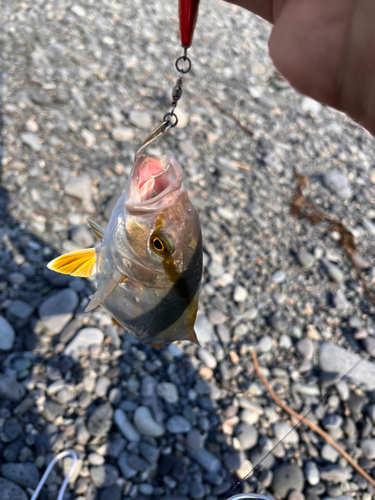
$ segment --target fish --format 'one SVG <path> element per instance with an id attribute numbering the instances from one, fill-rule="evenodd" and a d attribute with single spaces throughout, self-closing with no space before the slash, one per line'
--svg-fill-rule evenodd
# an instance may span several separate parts
<path id="1" fill-rule="evenodd" d="M 50 262 L 47 267 L 53 271 L 74 276 L 89 277 L 96 273 L 97 289 L 85 310 L 90 311 L 103 304 L 116 323 L 142 342 L 160 347 L 177 340 L 188 340 L 199 344 L 194 328 L 202 279 L 203 265 L 202 234 L 198 212 L 193 205 L 183 184 L 183 170 L 173 153 L 167 152 L 159 157 L 144 154 L 136 158 L 126 189 L 117 201 L 105 230 L 97 223 L 88 219 L 88 223 L 100 242 L 97 247 L 70 252 L 60 256 Z"/>

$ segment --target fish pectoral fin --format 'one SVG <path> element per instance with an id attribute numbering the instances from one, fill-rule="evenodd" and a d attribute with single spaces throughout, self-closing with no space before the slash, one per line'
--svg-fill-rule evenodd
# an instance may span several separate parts
<path id="1" fill-rule="evenodd" d="M 62 255 L 51 261 L 47 266 L 50 269 L 56 272 L 73 276 L 86 277 L 91 277 L 94 273 L 96 258 L 96 252 L 95 248 L 85 249 L 71 252 Z"/>
<path id="2" fill-rule="evenodd" d="M 87 221 L 91 228 L 94 233 L 100 241 L 102 241 L 104 236 L 105 230 L 94 221 L 93 220 L 87 219 Z"/>
<path id="3" fill-rule="evenodd" d="M 98 306 L 102 304 L 115 289 L 119 283 L 123 282 L 123 274 L 118 277 L 110 277 L 105 279 L 98 288 L 88 304 L 84 312 L 88 312 L 94 309 Z"/>
<path id="4" fill-rule="evenodd" d="M 194 329 L 193 329 L 182 339 L 180 340 L 187 340 L 192 342 L 200 346 L 200 344 L 198 340 Z"/>

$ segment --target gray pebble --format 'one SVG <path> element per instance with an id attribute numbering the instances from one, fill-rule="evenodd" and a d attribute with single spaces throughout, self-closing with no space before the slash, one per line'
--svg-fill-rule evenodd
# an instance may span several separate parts
<path id="1" fill-rule="evenodd" d="M 189 448 L 195 450 L 201 449 L 203 447 L 204 441 L 202 434 L 196 429 L 191 429 L 188 433 L 186 437 L 186 443 Z"/>
<path id="2" fill-rule="evenodd" d="M 80 354 L 80 349 L 87 349 L 91 346 L 97 345 L 101 345 L 104 339 L 104 335 L 102 331 L 96 328 L 90 327 L 85 328 L 81 329 L 65 348 L 64 353 L 66 356 L 70 356 L 74 359 L 78 359 Z"/>
<path id="3" fill-rule="evenodd" d="M 102 376 L 97 379 L 95 387 L 95 394 L 99 397 L 104 397 L 107 395 L 108 389 L 111 384 L 111 380 L 104 376 Z"/>
<path id="4" fill-rule="evenodd" d="M 11 481 L 0 476 L 0 500 L 28 500 L 28 496 L 26 494 L 18 485 Z"/>
<path id="5" fill-rule="evenodd" d="M 165 401 L 171 404 L 177 404 L 179 400 L 179 395 L 178 390 L 175 384 L 168 382 L 162 382 L 157 385 L 156 389 L 157 395 Z"/>
<path id="6" fill-rule="evenodd" d="M 297 430 L 295 429 L 292 430 L 292 426 L 285 422 L 280 421 L 274 424 L 274 431 L 275 437 L 279 440 L 283 438 L 283 443 L 288 444 L 296 445 L 299 441 L 299 436 Z"/>
<path id="7" fill-rule="evenodd" d="M 123 451 L 119 457 L 117 461 L 117 464 L 122 474 L 125 478 L 126 479 L 130 479 L 135 476 L 137 475 L 137 470 L 132 467 L 129 463 L 129 454 L 125 451 Z"/>
<path id="8" fill-rule="evenodd" d="M 245 423 L 240 423 L 236 430 L 237 439 L 238 438 L 241 445 L 241 449 L 248 450 L 252 448 L 257 444 L 258 440 L 258 433 L 255 427 L 252 426 Z"/>
<path id="9" fill-rule="evenodd" d="M 140 438 L 140 435 L 136 428 L 133 425 L 126 415 L 124 411 L 120 409 L 116 409 L 114 413 L 114 421 L 123 435 L 128 441 L 133 442 L 139 442 Z"/>
<path id="10" fill-rule="evenodd" d="M 70 239 L 76 243 L 79 247 L 84 248 L 91 247 L 93 246 L 95 242 L 94 237 L 91 231 L 86 227 L 81 225 L 82 226 L 76 226 L 70 229 Z"/>
<path id="11" fill-rule="evenodd" d="M 34 310 L 33 306 L 22 300 L 12 300 L 8 308 L 8 314 L 16 319 L 21 320 L 17 322 L 20 326 L 24 326 L 27 322 Z"/>
<path id="12" fill-rule="evenodd" d="M 237 285 L 234 290 L 233 298 L 235 302 L 240 303 L 246 301 L 248 297 L 248 294 L 247 289 L 240 285 Z"/>
<path id="13" fill-rule="evenodd" d="M 195 323 L 195 330 L 198 340 L 202 344 L 206 344 L 212 342 L 216 340 L 213 327 L 207 317 L 202 315 L 197 315 Z"/>
<path id="14" fill-rule="evenodd" d="M 100 500 L 121 500 L 122 494 L 121 495 L 121 490 L 118 486 L 114 485 L 113 485 L 103 489 L 100 493 Z"/>
<path id="15" fill-rule="evenodd" d="M 289 349 L 292 347 L 292 341 L 289 335 L 285 334 L 282 334 L 279 339 L 279 346 L 280 348 Z"/>
<path id="16" fill-rule="evenodd" d="M 160 449 L 146 442 L 141 442 L 139 446 L 140 448 L 140 453 L 143 458 L 145 458 L 148 462 L 152 464 L 158 461 L 160 454 Z"/>
<path id="17" fill-rule="evenodd" d="M 51 422 L 54 422 L 56 418 L 64 414 L 64 410 L 62 406 L 62 405 L 54 401 L 49 401 L 45 404 L 44 411 L 44 415 L 47 420 Z"/>
<path id="18" fill-rule="evenodd" d="M 215 369 L 217 365 L 217 362 L 214 356 L 207 350 L 203 348 L 198 348 L 196 352 L 197 355 L 199 359 L 201 359 L 204 364 L 208 367 L 212 369 Z"/>
<path id="19" fill-rule="evenodd" d="M 375 459 L 375 438 L 368 438 L 370 439 L 365 439 L 361 440 L 360 445 L 361 448 L 364 455 L 367 459 L 371 460 Z"/>
<path id="20" fill-rule="evenodd" d="M 335 194 L 340 198 L 346 200 L 352 198 L 352 191 L 350 183 L 348 179 L 344 175 L 339 172 L 331 170 L 325 173 L 323 180 L 325 185 L 331 192 Z"/>
<path id="21" fill-rule="evenodd" d="M 30 463 L 6 463 L 1 466 L 1 473 L 3 477 L 12 481 L 22 487 L 27 488 L 31 488 L 35 489 L 39 481 L 39 472 L 37 468 L 34 464 Z"/>
<path id="22" fill-rule="evenodd" d="M 134 131 L 132 128 L 128 127 L 124 127 L 118 126 L 120 127 L 115 127 L 112 131 L 112 136 L 115 141 L 120 142 L 128 141 L 132 141 L 134 137 Z"/>
<path id="23" fill-rule="evenodd" d="M 103 465 L 105 460 L 103 456 L 98 454 L 99 453 L 89 453 L 88 458 L 87 456 L 89 464 L 92 465 L 96 466 Z"/>
<path id="24" fill-rule="evenodd" d="M 259 351 L 264 353 L 267 352 L 271 351 L 273 347 L 273 342 L 271 337 L 267 336 L 264 336 L 260 338 L 257 345 Z"/>
<path id="25" fill-rule="evenodd" d="M 333 296 L 333 302 L 336 309 L 343 312 L 347 311 L 347 310 L 350 306 L 350 304 L 346 298 L 343 292 L 339 291 Z"/>
<path id="26" fill-rule="evenodd" d="M 84 421 L 81 417 L 77 417 L 75 421 L 76 434 L 76 438 L 79 444 L 87 444 L 91 436 L 89 431 L 88 430 Z"/>
<path id="27" fill-rule="evenodd" d="M 375 404 L 373 404 L 369 406 L 367 412 L 368 410 L 368 414 L 374 424 L 375 424 Z"/>
<path id="28" fill-rule="evenodd" d="M 375 390 L 375 367 L 373 363 L 362 359 L 358 356 L 342 348 L 331 343 L 323 343 L 320 348 L 319 357 L 319 361 L 320 369 L 325 372 L 336 372 L 340 377 L 344 375 L 348 372 L 348 367 L 352 367 L 357 364 L 356 368 L 350 372 L 348 374 L 348 378 L 358 383 L 360 383 L 369 390 Z M 362 361 L 358 364 L 356 363 L 360 360 Z"/>
<path id="29" fill-rule="evenodd" d="M 199 464 L 202 468 L 208 472 L 217 473 L 221 466 L 220 460 L 213 454 L 204 448 L 197 450 L 189 450 L 188 452 L 189 456 Z"/>
<path id="30" fill-rule="evenodd" d="M 140 406 L 135 410 L 134 415 L 134 423 L 140 433 L 147 436 L 157 437 L 161 436 L 165 434 L 165 430 L 164 426 L 155 420 L 151 413 L 150 409 L 144 406 Z"/>
<path id="31" fill-rule="evenodd" d="M 321 457 L 325 460 L 329 462 L 334 463 L 336 462 L 339 456 L 339 454 L 332 446 L 327 443 L 325 444 L 324 444 L 321 450 Z"/>
<path id="32" fill-rule="evenodd" d="M 339 465 L 332 464 L 324 467 L 320 471 L 320 475 L 321 479 L 335 483 L 343 483 L 341 482 L 346 481 L 351 478 L 351 473 L 348 469 L 343 467 Z"/>
<path id="33" fill-rule="evenodd" d="M 40 152 L 42 149 L 42 144 L 40 138 L 34 133 L 31 132 L 21 133 L 21 141 L 28 146 L 35 152 Z"/>
<path id="34" fill-rule="evenodd" d="M 195 475 L 190 485 L 190 496 L 194 499 L 198 499 L 203 498 L 203 497 L 205 493 L 204 485 L 203 487 L 201 476 L 197 475 Z"/>
<path id="35" fill-rule="evenodd" d="M 68 387 L 64 387 L 63 389 L 58 392 L 56 396 L 60 404 L 65 404 L 75 399 L 75 396 L 73 390 Z"/>
<path id="36" fill-rule="evenodd" d="M 229 328 L 225 325 L 224 324 L 220 324 L 217 328 L 217 332 L 220 340 L 224 346 L 225 346 L 230 343 L 231 340 L 231 336 Z"/>
<path id="37" fill-rule="evenodd" d="M 306 251 L 300 251 L 297 256 L 298 260 L 300 264 L 303 268 L 308 270 L 312 268 L 315 264 L 315 260 L 314 256 L 310 253 Z"/>
<path id="38" fill-rule="evenodd" d="M 279 270 L 273 274 L 271 278 L 274 283 L 281 283 L 285 281 L 286 277 L 285 271 Z"/>
<path id="39" fill-rule="evenodd" d="M 309 484 L 313 486 L 317 485 L 320 481 L 320 475 L 318 467 L 315 462 L 309 461 L 305 463 L 305 471 L 304 469 L 306 479 Z"/>
<path id="40" fill-rule="evenodd" d="M 301 470 L 297 465 L 288 463 L 284 463 L 276 467 L 273 478 L 271 487 L 277 499 L 285 499 L 290 491 L 294 490 L 299 492 L 303 490 L 304 482 L 304 478 L 303 474 Z"/>
<path id="41" fill-rule="evenodd" d="M 42 321 L 49 331 L 54 334 L 59 334 L 69 322 L 72 318 L 75 310 L 78 304 L 78 296 L 76 292 L 70 288 L 67 288 L 54 295 L 43 302 L 39 309 L 39 315 Z"/>
<path id="42" fill-rule="evenodd" d="M 296 347 L 297 350 L 301 356 L 308 360 L 312 360 L 314 353 L 314 344 L 312 340 L 307 338 L 303 338 L 297 342 Z"/>
<path id="43" fill-rule="evenodd" d="M 119 475 L 118 470 L 115 466 L 108 464 L 98 466 L 94 466 L 89 468 L 90 475 L 93 482 L 97 487 L 102 488 L 107 487 L 113 485 L 116 481 Z"/>
<path id="44" fill-rule="evenodd" d="M 169 433 L 174 434 L 182 433 L 186 433 L 190 431 L 191 429 L 191 425 L 189 421 L 187 419 L 180 415 L 173 415 L 173 416 L 169 418 L 166 424 L 166 427 Z"/>
<path id="45" fill-rule="evenodd" d="M 71 177 L 67 184 L 65 186 L 65 193 L 68 195 L 78 199 L 82 201 L 91 201 L 92 197 L 92 184 L 90 178 L 86 176 L 78 176 L 76 177 Z"/>
<path id="46" fill-rule="evenodd" d="M 25 390 L 23 386 L 17 382 L 13 375 L 0 373 L 0 399 L 4 399 L 16 402 L 23 398 L 25 394 Z"/>
<path id="47" fill-rule="evenodd" d="M 286 332 L 288 328 L 288 324 L 284 319 L 281 313 L 280 312 L 276 312 L 271 318 L 271 326 L 278 332 L 282 334 L 286 333 Z"/>
<path id="48" fill-rule="evenodd" d="M 104 436 L 108 432 L 112 425 L 112 421 L 113 411 L 112 407 L 108 402 L 96 408 L 93 412 L 88 419 L 87 423 L 87 427 L 90 433 L 95 436 Z"/>
<path id="49" fill-rule="evenodd" d="M 132 110 L 129 115 L 129 122 L 138 128 L 148 130 L 152 128 L 152 118 L 151 114 L 147 111 L 144 111 Z"/>
<path id="50" fill-rule="evenodd" d="M 325 260 L 324 264 L 327 272 L 330 278 L 337 283 L 343 283 L 344 279 L 344 275 L 340 268 L 334 264 L 331 263 Z"/>
<path id="51" fill-rule="evenodd" d="M 15 339 L 15 332 L 13 328 L 7 320 L 2 316 L 0 316 L 0 351 L 8 351 L 12 349 Z"/>

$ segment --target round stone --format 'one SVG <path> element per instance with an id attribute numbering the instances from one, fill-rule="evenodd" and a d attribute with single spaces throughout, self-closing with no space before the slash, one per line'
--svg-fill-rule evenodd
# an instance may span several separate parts
<path id="1" fill-rule="evenodd" d="M 297 350 L 302 357 L 308 360 L 311 360 L 314 354 L 314 345 L 313 341 L 307 338 L 304 338 L 298 341 L 296 346 Z"/>
<path id="2" fill-rule="evenodd" d="M 314 256 L 310 253 L 305 251 L 302 251 L 298 253 L 297 257 L 300 264 L 303 268 L 308 270 L 312 268 L 315 262 L 315 260 Z"/>
<path id="3" fill-rule="evenodd" d="M 140 406 L 135 410 L 134 415 L 134 423 L 140 433 L 144 435 L 153 437 L 157 437 L 161 436 L 165 434 L 165 430 L 164 426 L 156 421 L 152 415 L 150 409 L 144 406 Z"/>
<path id="4" fill-rule="evenodd" d="M 308 483 L 312 486 L 313 486 L 317 485 L 320 481 L 320 476 L 318 467 L 315 462 L 309 461 L 305 463 L 305 476 Z"/>
<path id="5" fill-rule="evenodd" d="M 263 353 L 271 351 L 273 347 L 272 338 L 268 336 L 264 336 L 260 338 L 258 342 L 258 350 Z"/>
<path id="6" fill-rule="evenodd" d="M 185 433 L 189 432 L 191 429 L 191 425 L 189 421 L 184 417 L 180 415 L 175 415 L 171 417 L 167 421 L 166 425 L 168 432 L 172 434 Z"/>
<path id="7" fill-rule="evenodd" d="M 186 437 L 186 443 L 189 448 L 192 449 L 196 450 L 202 448 L 204 442 L 202 434 L 196 429 L 191 429 L 188 433 Z"/>
<path id="8" fill-rule="evenodd" d="M 258 440 L 258 433 L 255 427 L 252 426 L 245 423 L 240 423 L 237 428 L 237 437 L 243 450 L 248 450 L 252 448 L 257 444 Z"/>
<path id="9" fill-rule="evenodd" d="M 235 302 L 240 303 L 246 301 L 247 297 L 248 299 L 248 294 L 247 289 L 240 285 L 237 285 L 234 290 L 233 298 Z"/>
<path id="10" fill-rule="evenodd" d="M 279 500 L 285 499 L 290 492 L 294 490 L 300 492 L 303 490 L 304 483 L 304 479 L 302 471 L 297 465 L 288 463 L 283 463 L 275 469 L 272 483 L 271 488 L 274 493 L 276 498 Z"/>
<path id="11" fill-rule="evenodd" d="M 78 295 L 73 289 L 67 288 L 52 296 L 43 302 L 39 309 L 39 315 L 43 323 L 52 334 L 56 334 L 60 333 L 72 318 L 75 310 L 78 304 Z"/>
<path id="12" fill-rule="evenodd" d="M 7 320 L 2 316 L 0 316 L 0 350 L 4 351 L 8 351 L 12 349 L 15 339 L 15 332 L 13 328 Z"/>
<path id="13" fill-rule="evenodd" d="M 156 390 L 158 396 L 165 401 L 171 404 L 175 404 L 178 403 L 179 399 L 179 395 L 178 390 L 175 384 L 168 382 L 162 382 L 157 385 Z"/>

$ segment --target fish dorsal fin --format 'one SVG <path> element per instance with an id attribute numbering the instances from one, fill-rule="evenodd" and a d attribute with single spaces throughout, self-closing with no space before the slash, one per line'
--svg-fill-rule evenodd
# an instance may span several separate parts
<path id="1" fill-rule="evenodd" d="M 200 346 L 199 342 L 198 340 L 194 329 L 193 329 L 181 340 L 187 340 L 192 342 Z"/>
<path id="2" fill-rule="evenodd" d="M 108 297 L 115 289 L 119 283 L 123 282 L 125 276 L 121 275 L 117 277 L 112 276 L 105 279 L 101 284 L 91 299 L 85 310 L 85 312 L 91 311 L 104 302 Z"/>
<path id="3" fill-rule="evenodd" d="M 102 241 L 104 236 L 104 232 L 105 232 L 103 228 L 101 228 L 101 226 L 94 221 L 93 220 L 87 219 L 87 221 L 91 228 L 94 233 L 100 241 Z"/>
<path id="4" fill-rule="evenodd" d="M 92 276 L 94 272 L 96 260 L 96 252 L 95 248 L 90 248 L 82 250 L 74 251 L 62 255 L 51 261 L 47 266 L 50 269 L 56 272 L 73 276 L 88 277 Z"/>

